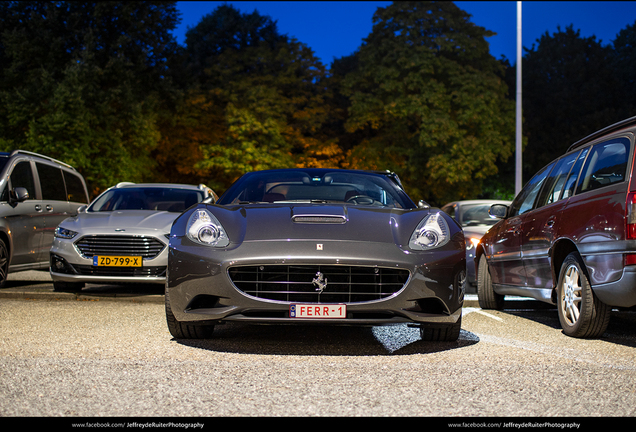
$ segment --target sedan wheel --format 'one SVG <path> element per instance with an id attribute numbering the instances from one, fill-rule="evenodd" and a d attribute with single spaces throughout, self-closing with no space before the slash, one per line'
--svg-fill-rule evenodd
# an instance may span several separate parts
<path id="1" fill-rule="evenodd" d="M 567 256 L 561 268 L 557 290 L 557 303 L 559 319 L 564 332 L 568 336 L 583 338 L 592 338 L 601 336 L 605 331 L 609 323 L 611 308 L 599 300 L 591 289 L 584 265 L 578 253 L 574 252 Z"/>
<path id="2" fill-rule="evenodd" d="M 483 309 L 489 309 L 502 310 L 504 306 L 504 295 L 498 294 L 495 292 L 493 287 L 488 263 L 485 256 L 483 255 L 479 258 L 479 263 L 477 279 L 477 288 L 479 305 Z"/>

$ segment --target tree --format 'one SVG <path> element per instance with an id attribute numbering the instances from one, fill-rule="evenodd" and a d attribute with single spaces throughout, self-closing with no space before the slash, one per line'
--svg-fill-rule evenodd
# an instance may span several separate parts
<path id="1" fill-rule="evenodd" d="M 610 46 L 602 46 L 601 41 L 597 41 L 595 36 L 584 38 L 570 25 L 564 31 L 560 29 L 551 35 L 547 32 L 537 40 L 537 44 L 526 50 L 523 60 L 523 94 L 524 134 L 527 138 L 527 145 L 523 153 L 524 167 L 524 179 L 528 179 L 549 162 L 566 151 L 571 144 L 593 132 L 618 121 L 623 118 L 622 107 L 625 103 L 617 103 L 617 81 L 613 69 L 608 67 L 612 58 L 612 50 Z"/>
<path id="2" fill-rule="evenodd" d="M 497 173 L 496 160 L 510 157 L 514 144 L 514 104 L 506 98 L 507 88 L 503 80 L 503 67 L 490 55 L 485 37 L 493 34 L 469 21 L 470 16 L 450 2 L 396 2 L 390 6 L 378 9 L 373 18 L 373 29 L 358 52 L 358 68 L 344 79 L 345 92 L 351 99 L 347 129 L 350 133 L 366 130 L 366 138 L 347 153 L 350 166 L 371 169 L 388 169 L 396 171 L 411 191 L 411 195 L 424 198 L 435 204 L 442 204 L 447 200 L 473 197 L 479 195 L 484 179 Z"/>
<path id="3" fill-rule="evenodd" d="M 148 177 L 154 164 L 149 152 L 158 144 L 159 136 L 156 124 L 161 106 L 160 101 L 165 100 L 170 84 L 166 65 L 176 46 L 170 31 L 176 25 L 178 17 L 174 2 L 6 2 L 1 5 L 2 25 L 0 32 L 0 57 L 4 60 L 0 70 L 0 144 L 3 149 L 21 148 L 46 154 L 74 165 L 82 172 L 94 193 L 119 181 L 140 181 Z"/>
<path id="4" fill-rule="evenodd" d="M 197 172 L 208 177 L 207 184 L 220 191 L 245 172 L 262 169 L 292 167 L 298 164 L 316 166 L 323 160 L 331 160 L 340 149 L 322 135 L 321 127 L 327 116 L 325 101 L 328 94 L 324 86 L 316 85 L 327 76 L 325 68 L 308 47 L 294 39 L 279 34 L 274 21 L 257 13 L 243 14 L 230 5 L 223 5 L 202 19 L 198 25 L 187 32 L 184 67 L 195 78 L 182 106 L 197 104 L 207 107 L 209 115 L 197 116 L 191 133 L 185 132 L 197 140 L 198 152 L 202 158 L 194 167 Z"/>

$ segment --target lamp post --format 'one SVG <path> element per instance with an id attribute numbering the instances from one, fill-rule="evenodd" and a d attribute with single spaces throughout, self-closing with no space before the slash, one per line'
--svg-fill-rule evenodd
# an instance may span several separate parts
<path id="1" fill-rule="evenodd" d="M 521 15 L 522 2 L 517 0 L 517 46 L 516 69 L 516 154 L 515 187 L 515 196 L 519 193 L 523 185 L 522 180 L 522 103 L 522 82 L 521 78 L 522 74 L 522 43 L 521 30 L 522 20 Z"/>

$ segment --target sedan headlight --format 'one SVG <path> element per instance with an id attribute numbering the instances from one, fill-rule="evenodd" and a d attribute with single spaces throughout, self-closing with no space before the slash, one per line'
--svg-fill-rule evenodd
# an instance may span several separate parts
<path id="1" fill-rule="evenodd" d="M 448 225 L 440 213 L 431 213 L 420 222 L 410 238 L 409 245 L 410 248 L 416 250 L 427 250 L 442 246 L 450 240 Z"/>
<path id="2" fill-rule="evenodd" d="M 67 239 L 71 239 L 75 237 L 78 233 L 74 231 L 59 226 L 55 229 L 54 234 L 54 236 L 58 238 Z"/>
<path id="3" fill-rule="evenodd" d="M 189 239 L 197 243 L 208 246 L 223 247 L 229 245 L 229 239 L 225 231 L 220 223 L 214 215 L 207 210 L 203 209 L 198 209 L 193 212 L 188 221 L 186 234 Z"/>

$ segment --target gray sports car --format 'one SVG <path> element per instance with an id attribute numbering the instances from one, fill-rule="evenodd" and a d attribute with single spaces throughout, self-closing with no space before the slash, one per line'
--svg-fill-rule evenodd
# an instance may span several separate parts
<path id="1" fill-rule="evenodd" d="M 466 267 L 465 240 L 460 226 L 448 215 L 421 202 L 418 206 L 408 197 L 396 175 L 386 172 L 322 169 L 290 169 L 254 172 L 243 175 L 213 204 L 199 203 L 176 218 L 171 230 L 165 300 L 168 329 L 175 338 L 204 338 L 210 336 L 215 324 L 226 321 L 291 324 L 386 325 L 404 323 L 420 327 L 422 340 L 457 340 L 460 332 Z"/>

